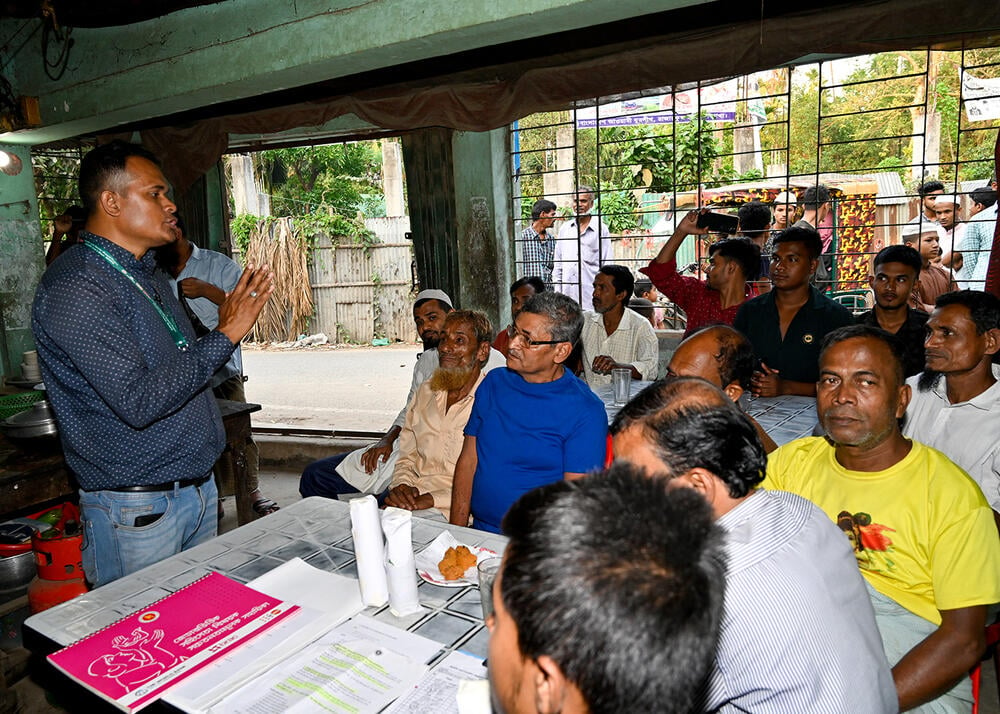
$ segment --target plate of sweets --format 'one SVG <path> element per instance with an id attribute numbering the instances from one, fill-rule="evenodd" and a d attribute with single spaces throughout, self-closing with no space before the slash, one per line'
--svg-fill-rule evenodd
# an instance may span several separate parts
<path id="1" fill-rule="evenodd" d="M 497 556 L 495 552 L 489 549 L 459 543 L 450 532 L 444 531 L 428 545 L 425 549 L 415 556 L 415 564 L 418 575 L 427 582 L 442 587 L 462 587 L 479 584 L 476 567 L 480 561 Z"/>

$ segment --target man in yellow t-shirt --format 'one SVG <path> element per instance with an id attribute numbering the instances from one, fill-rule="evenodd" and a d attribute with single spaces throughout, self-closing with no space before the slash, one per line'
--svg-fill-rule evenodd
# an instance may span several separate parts
<path id="1" fill-rule="evenodd" d="M 839 525 L 853 544 L 858 563 L 867 582 L 896 685 L 901 711 L 971 712 L 971 690 L 967 674 L 983 654 L 987 607 L 1000 601 L 1000 542 L 989 505 L 973 480 L 938 451 L 903 437 L 897 424 L 910 399 L 910 389 L 904 381 L 900 346 L 893 335 L 864 324 L 834 330 L 823 343 L 817 392 L 817 411 L 828 438 L 812 437 L 791 442 L 770 455 L 764 487 L 791 491 L 813 501 Z"/>

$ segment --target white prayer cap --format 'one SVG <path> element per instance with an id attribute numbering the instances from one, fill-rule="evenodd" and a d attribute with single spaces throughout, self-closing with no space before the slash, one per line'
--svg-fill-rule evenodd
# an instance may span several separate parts
<path id="1" fill-rule="evenodd" d="M 792 193 L 787 191 L 783 191 L 777 195 L 774 201 L 775 204 L 780 204 L 797 203 L 797 197 Z"/>
<path id="2" fill-rule="evenodd" d="M 415 303 L 427 299 L 434 299 L 445 304 L 449 307 L 453 308 L 453 304 L 449 296 L 444 291 L 436 289 L 425 289 L 418 293 L 415 299 Z"/>
<path id="3" fill-rule="evenodd" d="M 937 195 L 935 199 L 935 206 L 961 205 L 961 198 L 953 194 L 944 194 L 942 195 Z"/>

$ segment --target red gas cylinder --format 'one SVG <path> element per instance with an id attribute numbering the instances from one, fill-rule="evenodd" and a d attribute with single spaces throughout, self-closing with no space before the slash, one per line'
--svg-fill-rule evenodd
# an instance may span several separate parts
<path id="1" fill-rule="evenodd" d="M 38 575 L 28 586 L 29 607 L 32 613 L 37 613 L 73 598 L 88 591 L 84 578 L 81 555 L 82 537 L 77 525 L 78 517 L 75 507 L 68 503 L 64 508 L 64 514 L 55 528 L 42 534 L 36 533 L 32 535 L 32 546 L 34 551 Z"/>

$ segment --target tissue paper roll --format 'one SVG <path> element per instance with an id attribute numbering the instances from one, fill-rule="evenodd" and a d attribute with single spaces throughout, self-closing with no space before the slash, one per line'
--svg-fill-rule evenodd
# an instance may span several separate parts
<path id="1" fill-rule="evenodd" d="M 388 589 L 384 564 L 385 554 L 382 531 L 376 499 L 370 495 L 350 500 L 350 508 L 355 555 L 362 601 L 367 606 L 380 606 L 386 603 L 388 596 Z"/>
<path id="2" fill-rule="evenodd" d="M 416 613 L 423 610 L 419 603 L 417 591 L 417 579 L 411 535 L 412 515 L 410 511 L 387 506 L 382 513 L 382 526 L 386 539 L 385 571 L 387 576 L 390 608 L 393 614 L 400 617 Z"/>

